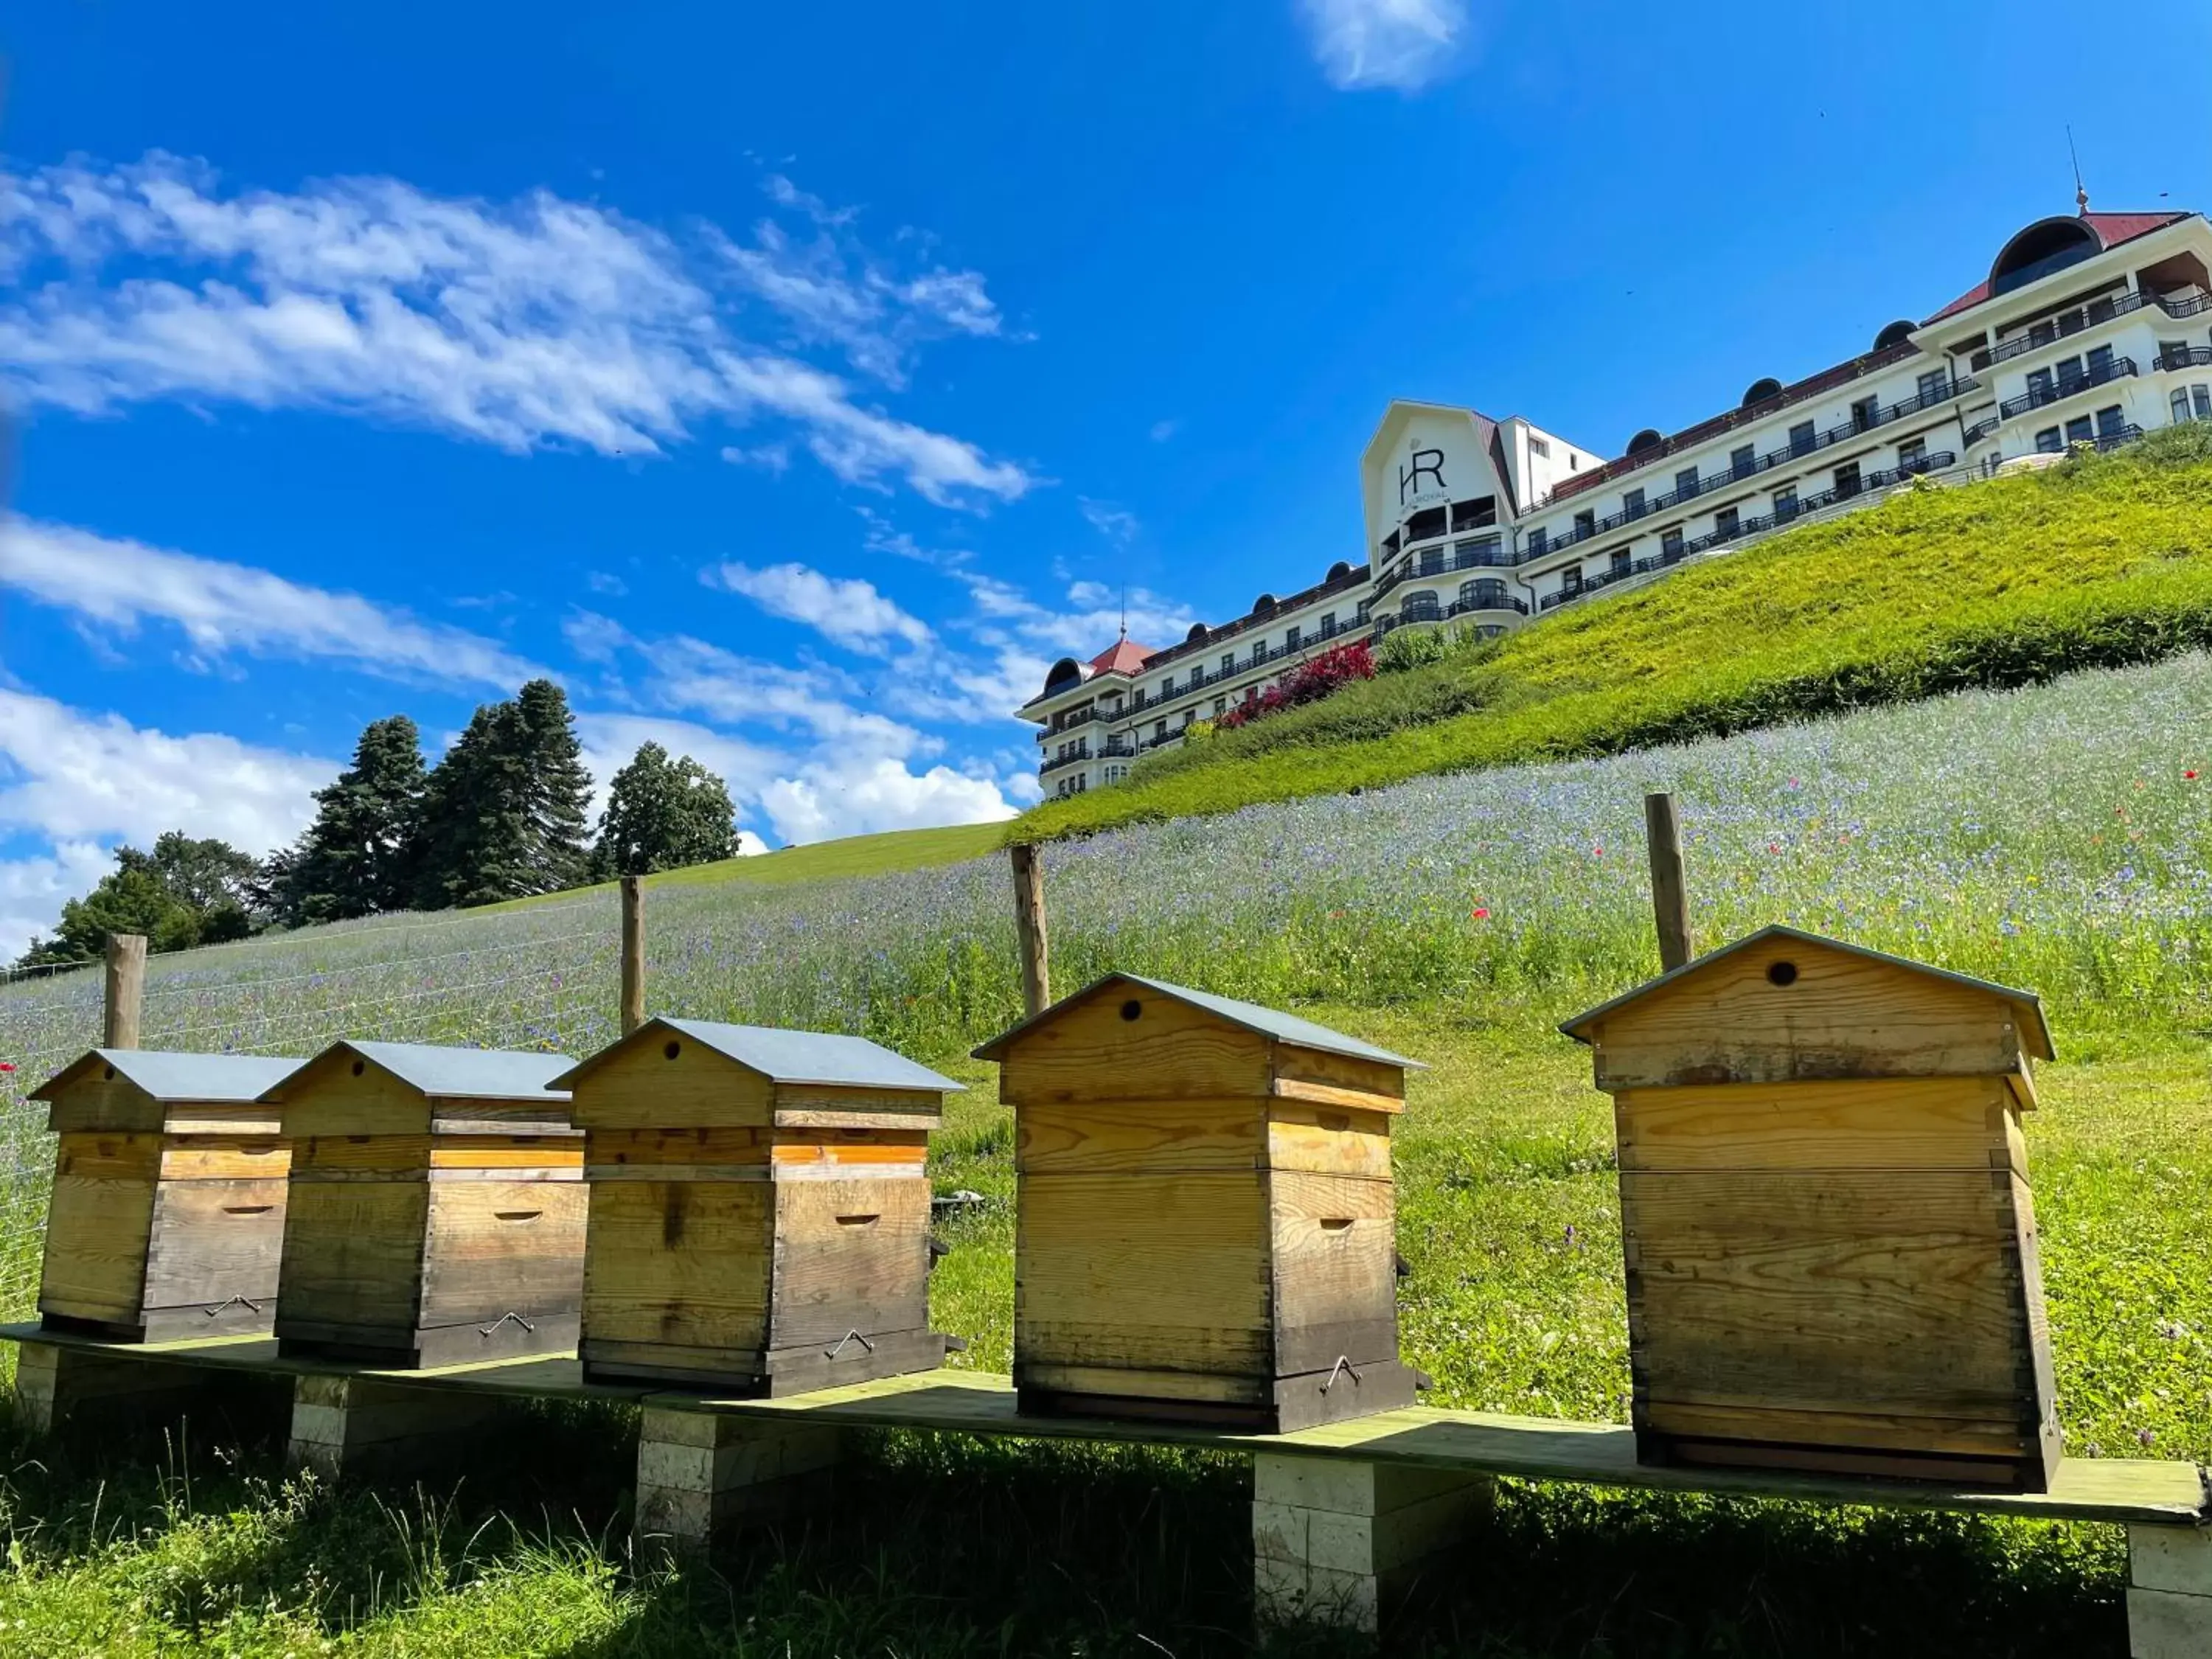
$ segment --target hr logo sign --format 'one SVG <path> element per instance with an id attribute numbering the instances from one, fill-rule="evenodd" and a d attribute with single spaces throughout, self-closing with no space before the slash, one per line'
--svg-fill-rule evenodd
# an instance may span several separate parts
<path id="1" fill-rule="evenodd" d="M 1401 507 L 1407 504 L 1410 498 L 1418 499 L 1423 494 L 1419 483 L 1425 476 L 1433 480 L 1433 493 L 1443 494 L 1447 490 L 1442 471 L 1444 456 L 1441 449 L 1422 449 L 1418 447 L 1412 450 L 1408 465 L 1401 467 L 1399 480 Z"/>

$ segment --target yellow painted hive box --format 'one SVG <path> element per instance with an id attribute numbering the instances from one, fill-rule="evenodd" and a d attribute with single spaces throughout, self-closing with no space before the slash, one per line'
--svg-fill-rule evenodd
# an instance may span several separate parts
<path id="1" fill-rule="evenodd" d="M 1125 975 L 1110 975 L 975 1051 L 1001 1065 L 1000 1097 L 1016 1110 L 1018 1196 L 1014 1375 L 1024 1413 L 1134 1418 L 1279 1431 L 1412 1404 L 1417 1377 L 1398 1358 L 1391 1124 L 1403 1109 L 1405 1073 L 1418 1063 L 1274 1010 Z"/>
<path id="2" fill-rule="evenodd" d="M 572 1348 L 576 1340 L 588 1194 L 583 1181 L 583 1135 L 570 1124 L 568 1096 L 547 1083 L 575 1063 L 564 1055 L 369 1042 L 340 1042 L 294 1070 L 264 1097 L 280 1105 L 293 1156 L 274 1331 L 284 1352 L 397 1367 L 434 1367 Z"/>
<path id="3" fill-rule="evenodd" d="M 276 1111 L 258 1100 L 264 1090 L 299 1063 L 294 1059 L 97 1048 L 66 1067 L 30 1097 L 49 1104 L 48 1127 L 59 1134 L 38 1305 L 45 1328 L 118 1340 L 167 1341 L 198 1336 L 267 1334 L 273 1316 L 286 1204 L 289 1157 Z"/>
<path id="4" fill-rule="evenodd" d="M 1783 1468 L 2043 1491 L 2060 1457 L 2051 1366 L 2021 1117 L 2036 1102 L 2032 1067 L 2053 1052 L 2035 996 L 1778 926 L 1699 958 L 1560 1028 L 1593 1048 L 1596 1085 L 1615 1101 L 1635 1425 L 1644 1462 Z"/>
<path id="5" fill-rule="evenodd" d="M 781 1395 L 938 1367 L 947 1340 L 928 1329 L 930 1188 L 926 1154 L 946 1095 L 963 1086 L 869 1041 L 849 1036 L 658 1017 L 555 1081 L 574 1091 L 575 1121 L 587 1133 L 586 1171 L 592 1192 L 580 1354 L 590 1378 L 653 1380 L 737 1395 Z"/>

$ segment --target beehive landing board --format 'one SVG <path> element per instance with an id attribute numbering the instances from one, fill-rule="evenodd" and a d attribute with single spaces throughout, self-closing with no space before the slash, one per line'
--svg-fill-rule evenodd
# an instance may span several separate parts
<path id="1" fill-rule="evenodd" d="M 48 1326 L 128 1340 L 159 1340 L 269 1330 L 274 1310 L 289 1162 L 274 1109 L 255 1103 L 257 1095 L 295 1060 L 132 1050 L 94 1050 L 33 1092 L 49 1103 L 49 1127 L 59 1132 L 38 1306 Z"/>

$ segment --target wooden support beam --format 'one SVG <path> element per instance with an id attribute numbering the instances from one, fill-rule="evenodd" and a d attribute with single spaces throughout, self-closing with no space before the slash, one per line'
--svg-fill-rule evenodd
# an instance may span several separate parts
<path id="1" fill-rule="evenodd" d="M 628 874 L 620 878 L 621 913 L 621 988 L 620 1031 L 625 1036 L 641 1027 L 646 1021 L 644 921 L 641 878 Z"/>
<path id="2" fill-rule="evenodd" d="M 29 1434 L 48 1434 L 72 1427 L 101 1431 L 150 1430 L 167 1423 L 204 1420 L 214 1427 L 239 1426 L 244 1416 L 268 1407 L 274 1401 L 265 1377 L 236 1377 L 203 1367 L 107 1353 L 85 1346 L 26 1342 L 19 1349 L 14 1389 L 15 1422 Z"/>
<path id="3" fill-rule="evenodd" d="M 1039 847 L 1022 842 L 1010 848 L 1015 889 L 1017 927 L 1025 1016 L 1034 1017 L 1051 1004 L 1042 861 Z"/>
<path id="4" fill-rule="evenodd" d="M 1461 1541 L 1473 1522 L 1488 1510 L 1494 1492 L 1491 1480 L 1452 1470 L 1263 1452 L 1254 1455 L 1255 1608 L 1261 1625 L 1321 1625 L 1373 1634 L 1389 1607 L 1414 1586 L 1426 1569 Z"/>
<path id="5" fill-rule="evenodd" d="M 641 1415 L 635 1530 L 640 1546 L 667 1553 L 704 1550 L 718 1531 L 741 1525 L 780 1522 L 817 1510 L 826 1503 L 842 1445 L 838 1430 L 809 1424 L 748 1419 L 697 1410 L 647 1405 Z"/>
<path id="6" fill-rule="evenodd" d="M 352 1476 L 370 1469 L 386 1472 L 426 1465 L 455 1449 L 456 1437 L 479 1427 L 498 1407 L 495 1395 L 398 1384 L 361 1376 L 308 1373 L 295 1377 L 286 1462 L 290 1468 L 310 1468 L 330 1480 Z"/>
<path id="7" fill-rule="evenodd" d="M 1655 917 L 1662 971 L 1670 971 L 1686 964 L 1694 956 L 1676 799 L 1670 792 L 1647 793 L 1644 801 Z"/>
<path id="8" fill-rule="evenodd" d="M 105 1002 L 102 1047 L 134 1049 L 140 1046 L 147 939 L 142 935 L 117 934 L 109 936 L 105 950 Z"/>
<path id="9" fill-rule="evenodd" d="M 2127 1528 L 2130 1553 L 2130 1580 L 2126 1595 L 2130 1659 L 2200 1659 L 2212 1652 L 2212 1532 L 2201 1526 L 2131 1524 Z"/>

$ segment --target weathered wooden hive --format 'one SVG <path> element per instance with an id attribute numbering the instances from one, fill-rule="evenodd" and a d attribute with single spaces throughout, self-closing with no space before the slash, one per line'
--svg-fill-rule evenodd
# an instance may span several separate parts
<path id="1" fill-rule="evenodd" d="M 850 1036 L 657 1018 L 554 1081 L 574 1091 L 574 1120 L 586 1133 L 592 1199 L 580 1354 L 590 1377 L 655 1379 L 772 1396 L 937 1367 L 946 1340 L 928 1329 L 930 1187 L 926 1163 L 928 1136 L 956 1083 L 872 1042 Z"/>
<path id="2" fill-rule="evenodd" d="M 96 1048 L 64 1069 L 30 1097 L 49 1103 L 48 1127 L 59 1134 L 39 1303 L 44 1327 L 123 1340 L 161 1341 L 208 1335 L 267 1333 L 273 1313 L 286 1204 L 288 1153 L 275 1110 L 257 1102 L 263 1091 L 300 1063 L 294 1059 Z"/>
<path id="3" fill-rule="evenodd" d="M 263 1097 L 279 1104 L 293 1156 L 275 1329 L 284 1352 L 422 1368 L 572 1347 L 576 1337 L 588 1194 L 582 1180 L 582 1135 L 570 1125 L 568 1097 L 548 1081 L 575 1063 L 565 1055 L 343 1040 L 294 1070 Z"/>
<path id="4" fill-rule="evenodd" d="M 2059 1458 L 2051 1370 L 2021 1114 L 2035 1104 L 2033 1062 L 2052 1056 L 2048 1032 L 2034 995 L 1781 927 L 1770 927 L 1671 972 L 1561 1027 L 1594 1048 L 1596 1085 L 1615 1097 L 1635 1422 L 1643 1461 L 1787 1468 L 2043 1491 Z"/>
<path id="5" fill-rule="evenodd" d="M 1390 1123 L 1401 1109 L 1407 1060 L 1311 1023 L 1252 1005 L 1125 975 L 1110 975 L 975 1051 L 1002 1064 L 1000 1097 L 1016 1109 L 1018 1206 L 1014 1370 L 1023 1412 L 1161 1419 L 1282 1431 L 1411 1404 L 1416 1374 L 1398 1361 Z"/>

